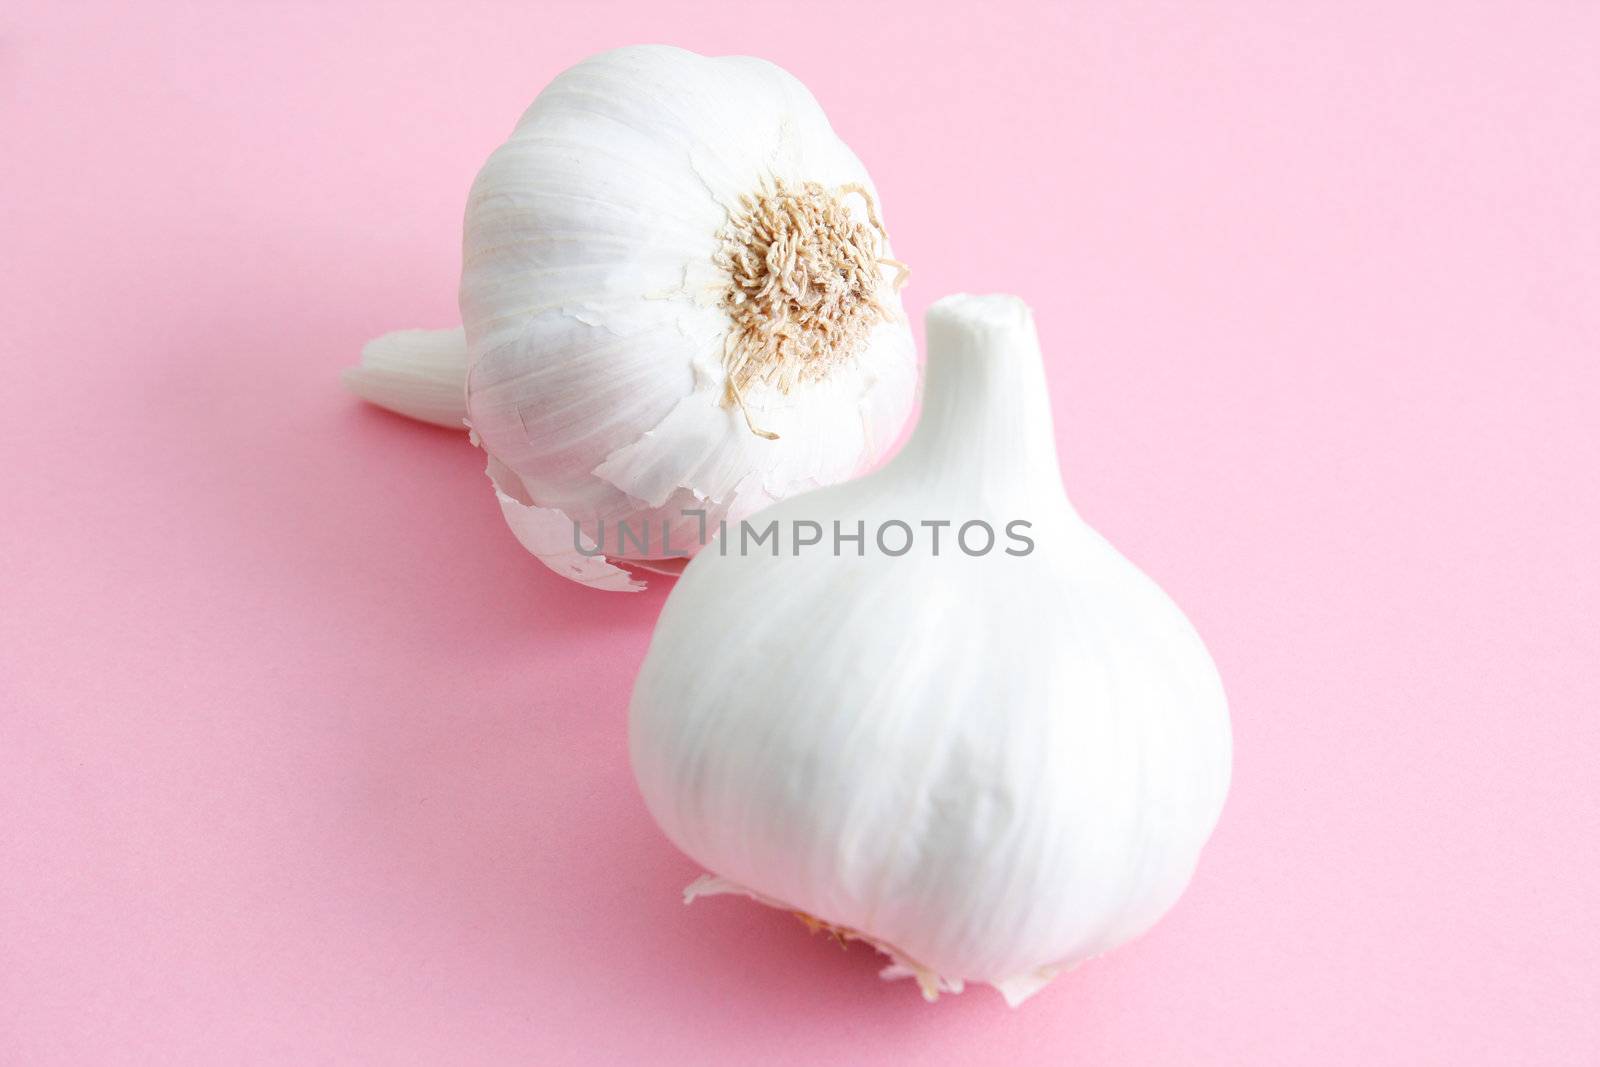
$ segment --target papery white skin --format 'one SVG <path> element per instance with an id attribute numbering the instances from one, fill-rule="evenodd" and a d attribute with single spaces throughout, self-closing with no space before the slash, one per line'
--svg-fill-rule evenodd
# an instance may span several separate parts
<path id="1" fill-rule="evenodd" d="M 718 877 L 692 891 L 741 891 L 868 940 L 896 959 L 886 976 L 916 975 L 928 996 L 971 980 L 992 983 L 1015 1004 L 1060 971 L 1137 936 L 1169 909 L 1185 887 L 1224 803 L 1232 748 L 1224 692 L 1207 650 L 1169 597 L 1078 517 L 1062 491 L 1041 358 L 1029 310 L 1015 297 L 952 297 L 936 303 L 928 314 L 928 382 L 924 412 L 913 439 L 888 466 L 864 479 L 788 499 L 749 520 L 754 529 L 779 522 L 781 556 L 710 548 L 691 562 L 666 603 L 632 696 L 629 743 L 636 778 L 651 813 L 676 846 Z M 947 527 L 936 557 L 922 520 L 988 520 L 1000 537 L 989 555 L 965 556 Z M 885 520 L 907 521 L 918 533 L 912 551 L 895 559 L 878 550 L 873 533 Z M 833 521 L 847 534 L 865 521 L 865 555 L 832 555 Z M 822 524 L 825 544 L 794 551 L 790 533 L 798 519 Z M 1031 521 L 1032 553 L 1007 556 L 1006 524 Z"/>
<path id="2" fill-rule="evenodd" d="M 467 203 L 460 302 L 465 334 L 452 358 L 450 330 L 436 333 L 440 367 L 467 366 L 465 416 L 492 460 L 489 472 L 508 522 L 522 543 L 559 573 L 601 588 L 635 589 L 641 586 L 607 558 L 650 559 L 698 550 L 701 508 L 710 523 L 744 516 L 775 500 L 850 477 L 871 465 L 892 444 L 909 412 L 916 381 L 915 348 L 897 295 L 885 284 L 881 300 L 893 318 L 877 326 L 857 355 L 826 378 L 785 392 L 758 388 L 745 398 L 752 419 L 777 441 L 752 434 L 743 413 L 725 402 L 728 274 L 714 264 L 719 235 L 746 196 L 775 180 L 874 190 L 870 178 L 802 84 L 773 64 L 747 57 L 706 58 L 669 46 L 639 46 L 598 54 L 560 75 L 544 90 L 479 174 Z M 356 392 L 382 405 L 449 424 L 432 391 L 439 373 L 403 375 L 421 346 L 414 330 L 375 341 L 347 380 Z M 649 549 L 617 552 L 617 523 L 649 532 Z M 574 549 L 574 520 L 592 543 L 599 534 L 602 554 L 589 556 Z M 866 220 L 867 200 L 853 197 L 851 212 Z"/>

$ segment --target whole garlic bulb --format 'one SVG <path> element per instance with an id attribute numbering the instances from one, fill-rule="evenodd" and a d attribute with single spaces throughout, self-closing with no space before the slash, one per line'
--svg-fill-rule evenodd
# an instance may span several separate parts
<path id="1" fill-rule="evenodd" d="M 725 534 L 691 562 L 666 603 L 632 695 L 629 736 L 634 772 L 650 812 L 678 848 L 712 872 L 687 893 L 742 892 L 877 947 L 894 959 L 884 976 L 915 976 L 929 999 L 974 980 L 993 984 L 1015 1005 L 1063 969 L 1108 950 L 1149 928 L 1178 898 L 1220 813 L 1230 776 L 1231 741 L 1224 693 L 1209 655 L 1186 618 L 1161 590 L 1075 515 L 1061 487 L 1042 363 L 1029 309 L 1014 297 L 961 295 L 937 302 L 927 315 L 928 375 L 924 413 L 912 439 L 891 463 L 863 479 L 786 500 Z"/>
<path id="2" fill-rule="evenodd" d="M 460 301 L 464 331 L 401 331 L 370 344 L 347 380 L 358 394 L 405 413 L 459 427 L 463 413 L 490 458 L 488 469 L 507 521 L 525 546 L 559 573 L 600 588 L 632 590 L 640 583 L 608 560 L 670 560 L 698 550 L 700 523 L 742 517 L 780 498 L 850 477 L 875 461 L 895 439 L 910 409 L 916 379 L 915 350 L 897 292 L 905 267 L 892 258 L 870 178 L 802 84 L 770 62 L 744 57 L 705 58 L 670 46 L 640 46 L 598 54 L 560 75 L 542 92 L 476 178 L 466 210 Z M 464 411 L 440 402 L 465 376 Z"/>

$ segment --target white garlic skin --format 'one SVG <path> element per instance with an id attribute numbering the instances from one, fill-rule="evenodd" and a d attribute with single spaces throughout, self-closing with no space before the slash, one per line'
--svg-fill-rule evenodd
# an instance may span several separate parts
<path id="1" fill-rule="evenodd" d="M 785 537 L 779 557 L 708 549 L 691 562 L 665 606 L 635 688 L 629 717 L 632 765 L 648 808 L 672 842 L 706 869 L 768 900 L 864 935 L 919 973 L 957 990 L 962 980 L 994 983 L 1014 1004 L 1063 969 L 1115 947 L 1151 926 L 1179 897 L 1220 814 L 1230 775 L 1231 745 L 1225 697 L 1212 660 L 1191 625 L 1163 591 L 1076 516 L 1061 488 L 1042 364 L 1029 310 L 1016 298 L 956 296 L 936 303 L 928 314 L 929 378 L 922 422 L 903 452 L 873 476 L 786 500 L 750 520 L 757 528 L 776 518 Z M 904 557 L 886 557 L 872 541 L 879 522 L 989 520 L 1000 537 L 994 552 L 969 558 L 945 529 L 938 557 L 923 536 Z M 867 527 L 866 556 L 832 556 L 831 543 L 793 555 L 787 531 L 796 519 Z M 1007 556 L 1006 523 L 1030 520 L 1031 554 Z"/>
<path id="2" fill-rule="evenodd" d="M 723 516 L 741 517 L 780 498 L 850 477 L 870 465 L 894 442 L 911 408 L 917 376 L 914 343 L 893 285 L 882 286 L 890 317 L 837 373 L 784 394 L 769 388 L 748 397 L 752 417 L 777 440 L 756 436 L 725 394 L 724 345 L 729 334 L 728 273 L 715 264 L 721 233 L 744 197 L 775 181 L 873 190 L 871 179 L 802 84 L 772 63 L 746 57 L 707 58 L 667 46 L 638 46 L 601 53 L 562 73 L 544 90 L 478 175 L 467 204 L 460 299 L 470 371 L 467 383 L 467 418 L 486 451 L 506 518 L 526 546 L 559 572 L 603 588 L 636 588 L 622 571 L 574 552 L 572 521 L 591 539 L 601 530 L 604 558 L 650 559 L 699 549 L 700 520 L 683 512 L 704 508 L 712 525 Z M 649 532 L 649 550 L 617 551 L 617 524 Z M 865 219 L 869 201 L 861 196 L 849 208 Z"/>

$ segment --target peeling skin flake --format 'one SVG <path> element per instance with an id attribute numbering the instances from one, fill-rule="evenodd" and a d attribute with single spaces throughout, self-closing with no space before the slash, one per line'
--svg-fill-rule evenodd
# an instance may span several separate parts
<path id="1" fill-rule="evenodd" d="M 686 905 L 701 897 L 720 895 L 742 895 L 767 906 L 794 914 L 813 932 L 825 931 L 842 942 L 853 940 L 864 942 L 892 961 L 878 973 L 882 980 L 915 979 L 925 1001 L 934 1002 L 941 993 L 960 994 L 965 988 L 964 980 L 945 978 L 933 970 L 918 963 L 893 946 L 846 927 L 840 927 L 731 881 L 711 874 L 704 874 L 684 889 L 684 901 Z M 1039 991 L 1061 972 L 1061 967 L 1045 967 L 1027 974 L 1015 976 L 990 983 L 1002 996 L 1010 1007 L 1015 1008 Z"/>
<path id="2" fill-rule="evenodd" d="M 688 562 L 688 558 L 671 558 L 667 559 L 652 559 L 630 560 L 623 561 L 630 567 L 656 574 L 672 577 L 680 576 Z"/>
<path id="3" fill-rule="evenodd" d="M 519 542 L 549 568 L 562 576 L 591 587 L 614 592 L 635 592 L 645 589 L 645 583 L 634 578 L 629 572 L 607 560 L 603 554 L 585 555 L 574 546 L 574 525 L 570 517 L 558 509 L 540 507 L 528 501 L 514 473 L 491 457 L 486 471 L 492 482 L 506 522 Z M 584 551 L 592 551 L 596 543 L 579 532 Z"/>

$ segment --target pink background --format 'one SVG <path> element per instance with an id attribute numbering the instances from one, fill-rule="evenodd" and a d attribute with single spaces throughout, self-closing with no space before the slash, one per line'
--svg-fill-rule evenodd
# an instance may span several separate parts
<path id="1" fill-rule="evenodd" d="M 0 23 L 0 381 L 0 1063 L 565 1063 L 1592 1064 L 1600 1061 L 1600 566 L 1600 8 L 1592 4 L 696 5 L 314 4 L 11 5 Z M 339 389 L 338 372 L 380 330 L 453 323 L 459 215 L 474 170 L 550 76 L 593 50 L 639 40 L 769 56 L 806 80 L 875 174 L 900 254 L 912 264 L 911 311 L 954 289 L 1016 291 L 1034 303 L 1047 349 L 1068 485 L 1083 513 L 1172 592 L 1206 636 L 1231 691 L 1237 745 L 1234 793 L 1189 895 L 1150 936 L 1061 980 L 1017 1013 L 982 988 L 932 1006 L 785 916 L 728 898 L 682 907 L 677 892 L 696 872 L 650 824 L 625 766 L 624 705 L 664 589 L 629 599 L 566 585 L 518 550 L 465 439 L 362 407 Z"/>

